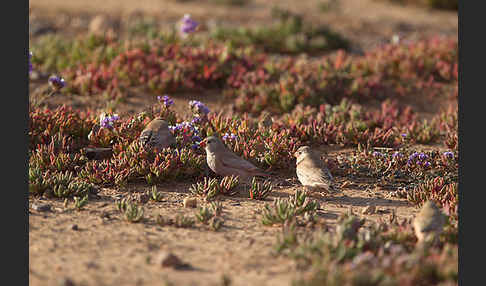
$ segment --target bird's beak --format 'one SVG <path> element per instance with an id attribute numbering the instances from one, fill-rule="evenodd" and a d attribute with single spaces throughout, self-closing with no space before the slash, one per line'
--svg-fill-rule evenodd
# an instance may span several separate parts
<path id="1" fill-rule="evenodd" d="M 199 145 L 201 148 L 205 148 L 206 144 L 206 139 L 205 139 L 201 141 L 200 141 Z"/>

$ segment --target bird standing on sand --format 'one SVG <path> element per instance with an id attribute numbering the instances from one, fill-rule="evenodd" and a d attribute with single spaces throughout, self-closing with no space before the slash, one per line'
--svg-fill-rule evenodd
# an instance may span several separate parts
<path id="1" fill-rule="evenodd" d="M 333 178 L 331 174 L 327 168 L 324 164 L 320 159 L 318 155 L 311 150 L 309 146 L 302 146 L 295 152 L 294 156 L 297 158 L 296 163 L 296 170 L 297 176 L 299 180 L 305 188 L 311 190 L 315 190 L 336 191 L 333 185 Z"/>
<path id="2" fill-rule="evenodd" d="M 421 243 L 424 242 L 428 243 L 431 242 L 435 242 L 442 231 L 445 223 L 445 216 L 433 201 L 429 200 L 424 204 L 419 212 L 414 219 L 413 224 L 414 230 L 419 242 Z"/>
<path id="3" fill-rule="evenodd" d="M 139 140 L 144 147 L 149 148 L 154 148 L 163 149 L 176 144 L 176 140 L 170 131 L 168 127 L 168 123 L 160 117 L 157 117 L 149 123 L 141 133 L 139 137 Z"/>
<path id="4" fill-rule="evenodd" d="M 201 143 L 205 148 L 207 156 L 207 163 L 211 170 L 217 174 L 223 176 L 229 176 L 234 175 L 239 176 L 242 181 L 244 181 L 251 177 L 258 176 L 270 176 L 251 163 L 238 156 L 226 147 L 218 137 L 210 136 L 203 140 Z"/>

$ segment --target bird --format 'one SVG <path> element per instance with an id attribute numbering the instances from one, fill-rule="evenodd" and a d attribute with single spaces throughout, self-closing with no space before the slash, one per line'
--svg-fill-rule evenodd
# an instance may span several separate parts
<path id="1" fill-rule="evenodd" d="M 267 177 L 271 175 L 265 173 L 260 169 L 237 155 L 227 148 L 219 138 L 215 136 L 211 136 L 204 139 L 201 143 L 205 149 L 207 157 L 207 163 L 210 169 L 217 174 L 223 176 L 229 176 L 234 175 L 240 177 L 241 181 L 245 181 L 251 177 L 260 176 Z"/>
<path id="2" fill-rule="evenodd" d="M 298 179 L 303 186 L 307 190 L 323 190 L 329 192 L 336 192 L 336 188 L 334 185 L 333 177 L 328 169 L 320 159 L 318 155 L 308 146 L 302 146 L 293 154 L 297 158 L 296 163 L 296 172 Z"/>
<path id="3" fill-rule="evenodd" d="M 141 133 L 139 137 L 139 141 L 144 147 L 149 149 L 156 148 L 162 149 L 176 144 L 176 140 L 170 131 L 168 127 L 168 123 L 160 117 L 157 117 L 147 124 L 147 125 Z"/>
<path id="4" fill-rule="evenodd" d="M 437 206 L 434 201 L 428 199 L 424 204 L 419 212 L 416 216 L 413 221 L 413 225 L 415 233 L 418 239 L 419 243 L 433 243 L 437 241 L 438 237 L 442 231 L 445 223 L 445 216 L 440 210 Z"/>

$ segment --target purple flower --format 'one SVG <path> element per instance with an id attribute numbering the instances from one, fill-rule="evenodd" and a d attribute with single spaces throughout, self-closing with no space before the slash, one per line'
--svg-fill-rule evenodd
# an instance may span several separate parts
<path id="1" fill-rule="evenodd" d="M 190 14 L 185 14 L 183 18 L 182 19 L 181 27 L 180 28 L 180 32 L 181 32 L 183 36 L 187 36 L 187 34 L 193 33 L 196 29 L 199 24 L 199 23 L 190 18 Z"/>
<path id="2" fill-rule="evenodd" d="M 426 167 L 430 167 L 431 163 L 427 161 L 428 162 L 424 162 L 426 163 L 422 166 Z"/>
<path id="3" fill-rule="evenodd" d="M 382 157 L 384 156 L 382 153 L 375 151 L 371 154 L 375 157 L 379 156 Z"/>
<path id="4" fill-rule="evenodd" d="M 409 160 L 413 160 L 420 154 L 418 152 L 414 152 L 413 154 L 409 156 Z"/>
<path id="5" fill-rule="evenodd" d="M 229 139 L 232 140 L 236 140 L 237 136 L 232 133 L 230 135 L 229 133 L 225 133 L 223 137 L 221 138 L 225 141 Z"/>
<path id="6" fill-rule="evenodd" d="M 192 124 L 188 122 L 185 121 L 180 123 L 174 126 L 170 126 L 169 128 L 174 131 L 178 131 L 182 130 L 187 131 L 191 131 L 197 134 L 198 132 Z"/>
<path id="7" fill-rule="evenodd" d="M 448 158 L 451 159 L 455 158 L 454 157 L 454 153 L 450 151 L 446 151 L 448 152 L 444 152 L 443 155 Z"/>
<path id="8" fill-rule="evenodd" d="M 413 160 L 415 160 L 419 155 L 419 153 L 418 152 L 414 152 L 414 153 L 410 155 L 408 160 L 407 161 L 408 164 L 411 164 Z"/>
<path id="9" fill-rule="evenodd" d="M 405 138 L 406 136 L 407 138 L 407 134 L 405 133 L 401 134 L 401 136 Z"/>
<path id="10" fill-rule="evenodd" d="M 202 102 L 194 100 L 191 100 L 189 103 L 191 109 L 195 109 L 195 112 L 205 114 L 205 115 L 209 113 L 210 111 Z"/>
<path id="11" fill-rule="evenodd" d="M 48 80 L 49 84 L 55 89 L 58 90 L 62 89 L 65 85 L 65 81 L 64 78 L 57 76 L 52 75 Z"/>
<path id="12" fill-rule="evenodd" d="M 190 147 L 195 150 L 201 147 L 200 146 L 198 143 L 197 143 L 195 143 Z"/>
<path id="13" fill-rule="evenodd" d="M 419 160 L 424 160 L 428 158 L 428 156 L 426 154 L 422 153 L 420 153 L 418 157 L 419 157 Z"/>
<path id="14" fill-rule="evenodd" d="M 100 124 L 101 128 L 104 128 L 113 129 L 114 125 L 114 122 L 119 120 L 119 118 L 118 114 L 114 114 L 110 116 L 111 115 L 107 115 L 104 113 L 103 112 L 100 116 Z"/>
<path id="15" fill-rule="evenodd" d="M 399 152 L 395 152 L 392 156 L 393 158 L 402 157 L 404 156 Z"/>
<path id="16" fill-rule="evenodd" d="M 32 66 L 31 59 L 33 55 L 32 52 L 29 51 L 29 56 L 28 60 L 29 68 L 29 75 L 32 71 Z"/>
<path id="17" fill-rule="evenodd" d="M 168 107 L 174 104 L 174 102 L 169 96 L 165 95 L 164 96 L 160 97 L 162 96 L 157 96 L 157 100 L 160 102 L 163 102 L 166 107 Z"/>
<path id="18" fill-rule="evenodd" d="M 203 140 L 198 136 L 196 135 L 192 137 L 193 142 L 199 142 Z"/>
<path id="19" fill-rule="evenodd" d="M 191 122 L 193 124 L 198 124 L 203 120 L 199 117 L 194 117 Z"/>

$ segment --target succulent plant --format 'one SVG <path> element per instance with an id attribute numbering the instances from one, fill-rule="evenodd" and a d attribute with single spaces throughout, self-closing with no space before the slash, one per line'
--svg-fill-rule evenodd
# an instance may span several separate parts
<path id="1" fill-rule="evenodd" d="M 249 195 L 251 199 L 259 200 L 263 200 L 271 193 L 273 188 L 270 180 L 267 180 L 261 183 L 257 181 L 255 177 L 252 180 L 251 185 L 249 191 Z"/>

